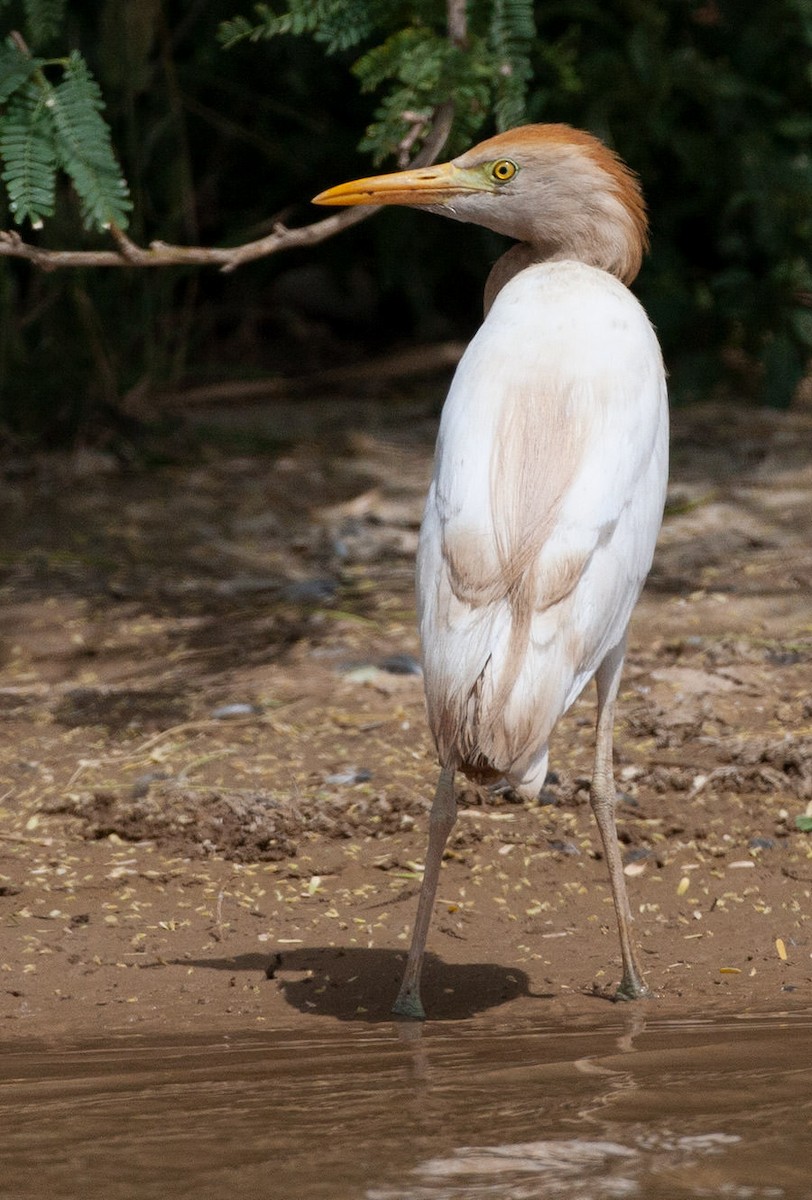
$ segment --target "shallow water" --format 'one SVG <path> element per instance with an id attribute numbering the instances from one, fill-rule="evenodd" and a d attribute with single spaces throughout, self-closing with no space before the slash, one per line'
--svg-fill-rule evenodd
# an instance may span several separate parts
<path id="1" fill-rule="evenodd" d="M 216 1041 L 133 1038 L 68 1048 L 7 1048 L 0 1052 L 0 1196 L 11 1198 L 229 1198 L 283 1200 L 580 1200 L 716 1198 L 751 1200 L 812 1197 L 812 1014 L 672 1023 L 617 1009 L 611 1024 L 487 1028 L 476 1023 L 317 1028 L 309 1039 L 288 1032 Z"/>

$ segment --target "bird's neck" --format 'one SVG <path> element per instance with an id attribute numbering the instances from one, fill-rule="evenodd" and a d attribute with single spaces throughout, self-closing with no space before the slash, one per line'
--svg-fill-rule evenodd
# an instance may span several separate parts
<path id="1" fill-rule="evenodd" d="M 540 260 L 536 255 L 532 246 L 527 243 L 522 242 L 513 246 L 495 262 L 488 276 L 484 291 L 484 312 L 486 316 L 500 291 L 514 276 L 527 267 Z"/>
<path id="2" fill-rule="evenodd" d="M 484 306 L 486 315 L 500 290 L 520 271 L 535 263 L 561 261 L 579 261 L 615 276 L 628 286 L 636 276 L 641 264 L 643 247 L 639 239 L 627 235 L 623 222 L 618 222 L 597 234 L 592 226 L 586 222 L 580 230 L 569 225 L 567 239 L 547 238 L 537 235 L 531 240 L 518 242 L 496 261 L 487 279 L 484 294 Z"/>

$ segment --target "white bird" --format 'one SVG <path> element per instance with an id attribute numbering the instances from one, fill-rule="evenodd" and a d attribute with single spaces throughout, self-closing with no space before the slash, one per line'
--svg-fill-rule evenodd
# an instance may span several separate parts
<path id="1" fill-rule="evenodd" d="M 444 407 L 418 551 L 417 592 L 428 717 L 442 767 L 430 817 L 429 845 L 412 942 L 394 1012 L 423 1019 L 419 988 L 423 955 L 445 846 L 456 818 L 455 771 L 481 782 L 505 779 L 524 797 L 536 797 L 545 780 L 552 729 L 594 676 L 597 684 L 597 727 L 591 802 L 605 852 L 619 930 L 623 969 L 617 997 L 629 999 L 648 994 L 632 942 L 630 909 L 617 837 L 612 759 L 613 720 L 630 618 L 651 564 L 661 522 L 667 477 L 668 418 L 665 376 L 656 334 L 628 286 L 637 275 L 647 243 L 645 206 L 636 176 L 597 138 L 564 125 L 527 125 L 486 140 L 449 163 L 353 181 L 320 193 L 315 203 L 419 206 L 461 221 L 470 221 L 518 239 L 492 269 L 485 290 L 486 318 L 458 366 Z"/>

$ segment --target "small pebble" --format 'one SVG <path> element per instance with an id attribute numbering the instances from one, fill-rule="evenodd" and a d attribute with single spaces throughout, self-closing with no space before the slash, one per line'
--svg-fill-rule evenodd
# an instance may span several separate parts
<path id="1" fill-rule="evenodd" d="M 325 777 L 325 783 L 333 785 L 352 785 L 369 781 L 372 777 L 372 772 L 365 768 L 348 768 L 347 770 L 329 775 Z"/>
<path id="2" fill-rule="evenodd" d="M 248 703 L 233 703 L 218 707 L 211 712 L 211 718 L 218 720 L 225 720 L 237 717 L 257 714 L 261 711 L 256 705 Z"/>
<path id="3" fill-rule="evenodd" d="M 575 856 L 580 855 L 580 850 L 574 843 L 556 839 L 548 841 L 548 843 L 551 849 L 568 855 Z"/>
<path id="4" fill-rule="evenodd" d="M 130 792 L 132 799 L 139 799 L 145 797 L 149 792 L 150 787 L 153 782 L 165 780 L 171 777 L 169 772 L 161 770 L 156 771 L 150 771 L 138 776 L 133 782 L 131 786 Z"/>
<path id="5" fill-rule="evenodd" d="M 329 578 L 317 578 L 315 579 L 295 581 L 282 589 L 282 598 L 288 602 L 318 604 L 333 600 L 338 590 L 338 584 L 336 580 Z"/>
<path id="6" fill-rule="evenodd" d="M 380 669 L 374 665 L 357 666 L 346 670 L 346 679 L 351 682 L 359 684 L 374 683 L 376 679 L 380 678 Z"/>
<path id="7" fill-rule="evenodd" d="M 653 857 L 653 853 L 648 847 L 636 847 L 625 852 L 623 856 L 623 863 L 629 864 Z"/>
<path id="8" fill-rule="evenodd" d="M 790 666 L 795 665 L 804 660 L 804 655 L 796 650 L 767 650 L 765 654 L 765 658 L 771 665 L 782 666 Z"/>
<path id="9" fill-rule="evenodd" d="M 422 667 L 418 659 L 409 654 L 400 653 L 388 656 L 378 661 L 378 668 L 391 674 L 422 676 Z"/>

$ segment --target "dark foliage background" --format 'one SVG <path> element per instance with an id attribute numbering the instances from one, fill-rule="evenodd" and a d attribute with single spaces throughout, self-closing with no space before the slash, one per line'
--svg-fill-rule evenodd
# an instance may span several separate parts
<path id="1" fill-rule="evenodd" d="M 812 233 L 811 84 L 812 0 L 776 0 L 767 8 L 750 0 L 552 0 L 534 5 L 537 36 L 526 48 L 530 71 L 526 119 L 565 121 L 591 129 L 614 146 L 642 176 L 652 215 L 652 251 L 636 289 L 660 331 L 677 400 L 726 396 L 733 401 L 788 405 L 806 369 L 812 338 L 810 243 Z M 225 277 L 209 269 L 41 271 L 10 259 L 0 263 L 0 420 L 7 436 L 40 443 L 108 434 L 125 426 L 134 398 L 160 383 L 305 371 L 418 340 L 470 335 L 479 319 L 483 278 L 502 243 L 486 232 L 418 214 L 391 210 L 325 244 L 260 261 Z M 331 183 L 370 171 L 370 158 L 356 148 L 380 104 L 349 71 L 360 49 L 335 47 L 332 55 L 309 36 L 284 36 L 222 48 L 217 29 L 240 8 L 239 0 L 106 0 L 89 6 L 75 1 L 35 49 L 40 53 L 81 49 L 101 85 L 114 138 L 135 202 L 129 232 L 135 240 L 227 245 L 262 235 L 279 216 L 292 225 L 320 217 L 307 198 Z M 55 216 L 28 239 L 53 247 L 100 244 L 100 234 L 83 232 L 75 200 L 62 183 Z M 412 5 L 378 1 L 387 22 L 421 15 L 442 30 L 445 7 L 437 0 Z M 6 28 L 26 29 L 28 6 L 7 1 L 0 9 Z M 481 137 L 494 131 L 490 112 L 477 110 L 475 94 L 465 116 Z"/>

